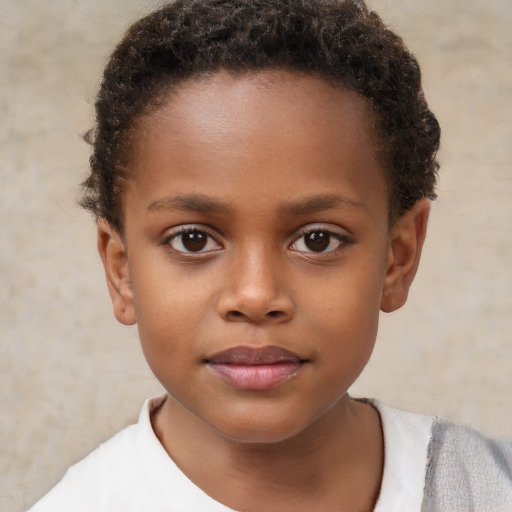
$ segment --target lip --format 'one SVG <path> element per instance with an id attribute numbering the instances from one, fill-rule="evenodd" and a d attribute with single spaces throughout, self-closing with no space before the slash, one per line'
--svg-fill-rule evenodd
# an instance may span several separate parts
<path id="1" fill-rule="evenodd" d="M 239 346 L 222 351 L 205 360 L 205 362 L 216 374 L 220 376 L 232 386 L 241 390 L 263 390 L 270 389 L 294 377 L 307 361 L 291 351 L 275 346 L 255 347 Z"/>

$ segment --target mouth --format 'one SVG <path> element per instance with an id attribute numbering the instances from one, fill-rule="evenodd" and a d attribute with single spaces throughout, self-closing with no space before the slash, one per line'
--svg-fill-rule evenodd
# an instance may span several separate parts
<path id="1" fill-rule="evenodd" d="M 296 376 L 299 371 L 309 360 L 300 358 L 297 354 L 277 346 L 270 346 L 255 348 L 243 346 L 239 346 L 217 353 L 204 361 L 207 366 L 231 385 L 236 388 L 243 390 L 263 390 L 270 389 Z"/>

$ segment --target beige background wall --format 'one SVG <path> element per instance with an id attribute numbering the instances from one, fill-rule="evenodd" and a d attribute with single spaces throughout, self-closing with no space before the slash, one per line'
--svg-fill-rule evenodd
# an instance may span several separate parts
<path id="1" fill-rule="evenodd" d="M 75 206 L 79 183 L 86 174 L 88 149 L 79 137 L 91 124 L 91 105 L 106 56 L 129 22 L 146 12 L 153 4 L 128 0 L 0 0 L 0 245 L 0 511 L 19 512 L 31 504 L 62 476 L 65 468 L 136 417 L 144 397 L 161 391 L 143 361 L 135 330 L 115 324 L 95 247 L 93 222 Z M 442 174 L 422 266 L 407 307 L 383 319 L 379 343 L 372 360 L 353 393 L 374 396 L 398 407 L 443 415 L 471 424 L 491 434 L 512 438 L 512 36 L 512 2 L 508 0 L 370 0 L 370 4 L 403 35 L 422 63 L 426 94 L 443 127 Z"/>

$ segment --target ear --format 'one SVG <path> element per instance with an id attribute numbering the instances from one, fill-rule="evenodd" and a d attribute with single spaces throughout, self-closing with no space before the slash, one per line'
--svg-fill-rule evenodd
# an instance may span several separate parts
<path id="1" fill-rule="evenodd" d="M 104 266 L 107 283 L 113 307 L 113 311 L 116 318 L 120 323 L 127 325 L 132 325 L 136 323 L 136 319 L 133 301 L 133 292 L 129 274 L 127 254 L 126 247 L 121 235 L 104 220 L 100 219 L 97 225 L 98 238 L 97 243 L 98 251 L 100 255 Z"/>
<path id="2" fill-rule="evenodd" d="M 401 218 L 397 220 L 391 232 L 388 253 L 388 263 L 381 301 L 381 310 L 385 312 L 392 312 L 405 305 L 410 287 L 416 274 L 426 233 L 427 223 L 430 210 L 430 202 L 426 199 L 421 199 L 415 203 L 412 209 L 406 212 Z"/>

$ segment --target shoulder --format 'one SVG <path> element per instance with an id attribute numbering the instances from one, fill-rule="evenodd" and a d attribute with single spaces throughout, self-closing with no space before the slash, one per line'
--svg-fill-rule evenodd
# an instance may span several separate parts
<path id="1" fill-rule="evenodd" d="M 446 420 L 436 419 L 432 427 L 432 437 L 429 447 L 425 486 L 425 494 L 423 512 L 443 510 L 473 510 L 494 512 L 507 511 L 512 508 L 512 444 L 487 437 L 472 428 L 456 425 Z"/>
<path id="2" fill-rule="evenodd" d="M 474 429 L 454 424 L 447 420 L 410 413 L 395 409 L 374 400 L 370 402 L 379 410 L 383 429 L 385 449 L 385 462 L 380 497 L 375 511 L 402 510 L 428 512 L 447 512 L 472 510 L 480 512 L 503 512 L 512 510 L 512 444 L 487 437 Z"/>
<path id="3" fill-rule="evenodd" d="M 32 512 L 41 512 L 50 511 L 54 512 L 69 511 L 71 506 L 73 511 L 98 510 L 102 501 L 107 488 L 114 486 L 123 479 L 129 478 L 133 480 L 136 469 L 133 459 L 133 447 L 137 433 L 137 425 L 133 425 L 126 428 L 97 448 L 82 460 L 69 468 L 60 482 L 29 511 Z"/>
<path id="4" fill-rule="evenodd" d="M 82 460 L 69 468 L 60 482 L 37 503 L 29 512 L 71 512 L 114 510 L 132 510 L 129 506 L 138 496 L 148 494 L 145 476 L 147 474 L 146 465 L 155 464 L 152 449 L 157 451 L 158 458 L 158 444 L 152 431 L 149 415 L 152 407 L 157 407 L 163 397 L 147 400 L 142 409 L 138 423 L 127 427 L 102 444 Z"/>
<path id="5" fill-rule="evenodd" d="M 366 400 L 378 410 L 380 416 L 384 441 L 384 465 L 380 493 L 374 512 L 404 511 L 417 512 L 421 509 L 425 479 L 425 469 L 427 464 L 428 448 L 432 435 L 433 417 L 407 412 L 387 406 L 376 400 Z"/>
<path id="6" fill-rule="evenodd" d="M 62 480 L 28 512 L 139 512 L 145 510 L 156 512 L 168 512 L 172 511 L 187 512 L 225 512 L 230 510 L 207 495 L 184 475 L 164 449 L 154 432 L 151 423 L 151 412 L 165 401 L 165 396 L 147 400 L 143 407 L 137 424 L 127 427 L 68 470 Z"/>

